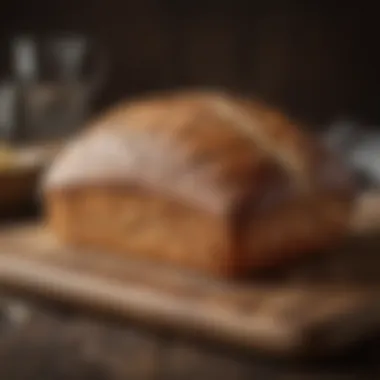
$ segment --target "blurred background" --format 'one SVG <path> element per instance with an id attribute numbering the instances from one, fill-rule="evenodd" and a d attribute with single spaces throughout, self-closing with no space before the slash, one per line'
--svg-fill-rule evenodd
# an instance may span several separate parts
<path id="1" fill-rule="evenodd" d="M 187 2 L 171 0 L 113 1 L 36 0 L 32 2 L 3 0 L 0 17 L 1 53 L 0 69 L 3 93 L 10 93 L 9 82 L 38 82 L 39 91 L 34 87 L 32 98 L 38 93 L 47 93 L 47 82 L 57 85 L 58 81 L 73 82 L 85 88 L 68 91 L 78 97 L 76 110 L 71 110 L 72 117 L 80 118 L 79 114 L 102 109 L 122 98 L 139 95 L 151 91 L 189 86 L 207 86 L 232 89 L 254 94 L 282 108 L 313 126 L 319 127 L 339 118 L 354 118 L 362 123 L 375 125 L 380 121 L 379 102 L 380 59 L 377 50 L 377 10 L 367 1 L 351 4 L 336 2 L 301 2 L 292 0 L 242 1 L 210 0 Z M 37 105 L 23 105 L 38 114 Z M 59 48 L 66 43 L 66 54 Z M 62 40 L 63 34 L 72 40 Z M 24 130 L 24 136 L 34 132 Z M 85 110 L 79 111 L 81 101 Z"/>
<path id="2" fill-rule="evenodd" d="M 0 141 L 26 145 L 62 140 L 76 132 L 95 114 L 121 100 L 142 95 L 154 91 L 192 87 L 206 87 L 236 91 L 255 96 L 281 109 L 310 128 L 323 133 L 330 145 L 345 155 L 346 161 L 380 184 L 380 165 L 377 152 L 380 146 L 380 69 L 380 56 L 378 50 L 377 10 L 374 2 L 347 3 L 339 2 L 301 2 L 293 0 L 242 1 L 210 0 L 188 2 L 171 0 L 112 1 L 36 0 L 32 2 L 17 0 L 4 0 L 1 7 L 0 20 Z M 29 153 L 22 159 L 30 162 L 33 155 Z M 45 158 L 34 158 L 35 163 L 49 160 Z M 0 163 L 3 155 L 0 148 Z"/>

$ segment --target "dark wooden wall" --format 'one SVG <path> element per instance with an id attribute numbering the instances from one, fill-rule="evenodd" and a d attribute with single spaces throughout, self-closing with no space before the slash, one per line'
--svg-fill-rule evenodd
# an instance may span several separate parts
<path id="1" fill-rule="evenodd" d="M 380 121 L 379 103 L 380 61 L 377 50 L 378 40 L 376 10 L 365 2 L 355 4 L 316 1 L 304 2 L 292 0 L 232 1 L 219 1 L 142 0 L 138 1 L 116 0 L 63 0 L 3 1 L 0 17 L 0 27 L 4 36 L 21 31 L 32 31 L 42 33 L 63 30 L 85 31 L 99 40 L 108 51 L 111 64 L 108 80 L 99 100 L 99 106 L 103 107 L 122 97 L 143 93 L 147 91 L 197 85 L 229 88 L 256 94 L 298 116 L 314 123 L 321 123 L 342 114 L 349 114 L 376 122 Z"/>

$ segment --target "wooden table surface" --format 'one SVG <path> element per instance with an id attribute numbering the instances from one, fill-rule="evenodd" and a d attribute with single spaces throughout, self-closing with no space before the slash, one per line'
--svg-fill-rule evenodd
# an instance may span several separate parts
<path id="1" fill-rule="evenodd" d="M 241 356 L 237 353 L 222 351 L 217 347 L 205 346 L 174 336 L 164 335 L 132 325 L 121 325 L 109 320 L 104 320 L 63 309 L 55 308 L 28 300 L 2 297 L 0 301 L 0 378 L 10 380 L 79 379 L 104 380 L 123 379 L 201 379 L 253 379 L 257 380 L 284 379 L 342 380 L 347 379 L 376 379 L 380 377 L 379 351 L 377 342 L 369 343 L 346 357 L 326 362 L 315 363 L 297 362 L 277 362 L 268 358 L 252 356 Z"/>
<path id="2" fill-rule="evenodd" d="M 94 379 L 153 379 L 174 380 L 189 379 L 249 379 L 262 380 L 293 379 L 332 380 L 359 379 L 363 380 L 380 378 L 380 340 L 373 337 L 372 341 L 357 347 L 344 357 L 321 361 L 307 362 L 303 360 L 281 361 L 266 357 L 259 357 L 253 351 L 250 355 L 223 350 L 219 347 L 202 344 L 174 335 L 146 329 L 131 323 L 121 323 L 99 316 L 90 315 L 65 307 L 26 298 L 19 295 L 1 294 L 0 299 L 0 378 L 6 380 L 20 379 L 24 380 L 35 379 L 41 380 L 48 379 Z M 31 208 L 26 214 L 34 213 L 35 209 Z"/>

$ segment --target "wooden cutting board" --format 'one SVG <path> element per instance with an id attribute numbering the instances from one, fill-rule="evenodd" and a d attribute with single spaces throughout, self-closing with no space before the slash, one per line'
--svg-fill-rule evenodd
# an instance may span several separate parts
<path id="1" fill-rule="evenodd" d="M 334 353 L 380 330 L 380 292 L 377 285 L 380 269 L 369 274 L 366 268 L 359 268 L 358 263 L 367 262 L 363 253 L 355 249 L 329 255 L 329 259 L 320 257 L 295 265 L 282 276 L 235 283 L 212 280 L 176 270 L 109 254 L 73 250 L 60 245 L 42 224 L 14 227 L 0 232 L 0 284 L 77 306 L 110 313 L 121 318 L 133 319 L 211 339 L 220 344 L 264 351 L 275 354 L 321 354 Z M 367 260 L 376 260 L 377 250 Z M 340 274 L 333 270 L 339 262 L 346 265 L 338 265 Z M 342 269 L 348 271 L 344 277 Z M 351 276 L 352 271 L 356 274 L 356 278 Z"/>

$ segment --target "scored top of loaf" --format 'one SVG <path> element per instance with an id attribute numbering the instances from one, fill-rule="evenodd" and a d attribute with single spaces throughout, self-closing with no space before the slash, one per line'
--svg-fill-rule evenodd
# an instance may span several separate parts
<path id="1" fill-rule="evenodd" d="M 47 191 L 52 191 L 87 186 L 138 185 L 154 191 L 159 191 L 187 202 L 195 203 L 218 212 L 229 210 L 241 199 L 261 200 L 269 195 L 279 196 L 286 187 L 298 193 L 304 191 L 347 190 L 349 181 L 344 169 L 327 150 L 282 113 L 258 103 L 224 93 L 199 91 L 179 93 L 121 104 L 105 114 L 66 147 L 56 159 L 46 176 L 43 185 Z"/>

